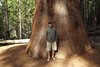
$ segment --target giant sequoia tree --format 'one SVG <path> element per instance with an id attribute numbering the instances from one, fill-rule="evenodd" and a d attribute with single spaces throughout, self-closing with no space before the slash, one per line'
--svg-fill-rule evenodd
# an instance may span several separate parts
<path id="1" fill-rule="evenodd" d="M 80 10 L 79 6 L 80 4 L 80 0 L 36 0 L 36 4 L 35 13 L 32 26 L 32 34 L 30 40 L 26 49 L 26 50 L 29 54 L 31 56 L 34 58 L 45 58 L 46 56 L 46 50 L 45 52 L 46 43 L 45 32 L 47 28 L 47 25 L 49 21 L 52 21 L 57 31 L 57 35 L 58 39 L 57 44 L 58 42 L 58 50 L 56 54 L 56 58 L 65 58 L 70 55 L 77 54 L 79 54 L 87 51 L 90 46 L 91 48 L 91 43 L 84 29 L 84 27 L 82 19 L 80 14 Z"/>

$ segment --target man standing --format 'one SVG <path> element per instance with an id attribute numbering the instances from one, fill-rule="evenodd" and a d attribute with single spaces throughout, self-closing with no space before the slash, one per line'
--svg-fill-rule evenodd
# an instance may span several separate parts
<path id="1" fill-rule="evenodd" d="M 57 49 L 57 43 L 56 45 L 57 38 L 57 34 L 55 29 L 52 24 L 52 22 L 48 22 L 48 27 L 46 31 L 46 35 L 47 43 L 46 47 L 47 55 L 48 59 L 47 57 L 47 61 L 50 61 L 51 56 L 50 58 L 51 53 L 50 55 L 51 51 L 52 51 L 52 59 L 55 60 L 55 52 Z"/>

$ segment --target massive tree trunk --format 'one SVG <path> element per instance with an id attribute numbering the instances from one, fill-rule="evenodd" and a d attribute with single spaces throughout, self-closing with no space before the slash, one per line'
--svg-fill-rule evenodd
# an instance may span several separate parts
<path id="1" fill-rule="evenodd" d="M 87 51 L 88 47 L 92 46 L 91 45 L 91 43 L 84 29 L 83 23 L 80 13 L 79 4 L 80 0 L 36 0 L 36 6 L 34 18 L 32 26 L 32 34 L 30 38 L 30 40 L 26 49 L 27 52 L 34 58 L 38 58 L 40 57 L 45 58 L 46 56 L 46 49 L 45 51 L 46 43 L 45 32 L 47 28 L 49 20 L 50 21 L 52 21 L 57 31 L 57 35 L 58 39 L 57 42 L 58 46 L 58 50 L 56 54 L 56 58 L 65 58 L 70 55 L 75 54 L 79 54 Z"/>

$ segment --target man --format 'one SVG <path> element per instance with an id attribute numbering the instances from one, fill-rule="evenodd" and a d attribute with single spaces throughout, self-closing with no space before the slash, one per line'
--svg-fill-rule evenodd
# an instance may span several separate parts
<path id="1" fill-rule="evenodd" d="M 48 22 L 48 27 L 46 31 L 46 35 L 47 43 L 46 47 L 47 55 L 48 59 L 47 57 L 47 61 L 50 61 L 51 56 L 50 58 L 51 53 L 50 55 L 51 51 L 52 51 L 52 59 L 55 60 L 55 56 L 54 58 L 55 54 L 56 49 L 57 51 L 57 43 L 56 45 L 57 38 L 57 34 L 55 29 L 52 24 L 52 22 Z"/>

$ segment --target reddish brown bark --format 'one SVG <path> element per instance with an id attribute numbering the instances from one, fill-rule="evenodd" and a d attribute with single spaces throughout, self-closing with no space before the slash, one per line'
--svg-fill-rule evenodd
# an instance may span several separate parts
<path id="1" fill-rule="evenodd" d="M 88 38 L 84 29 L 83 23 L 79 10 L 79 0 L 36 0 L 36 6 L 34 18 L 32 26 L 32 34 L 30 38 L 30 40 L 26 49 L 26 50 L 33 58 L 37 58 L 41 57 L 45 58 L 46 57 L 46 53 L 45 49 L 46 45 L 45 30 L 47 29 L 47 25 L 49 21 L 52 21 L 57 31 L 57 35 L 58 39 L 57 44 L 58 42 L 58 50 L 56 54 L 56 57 L 59 58 L 64 58 L 68 56 L 69 55 L 75 54 L 79 54 L 86 51 L 86 47 L 89 46 L 91 46 L 91 43 Z"/>

